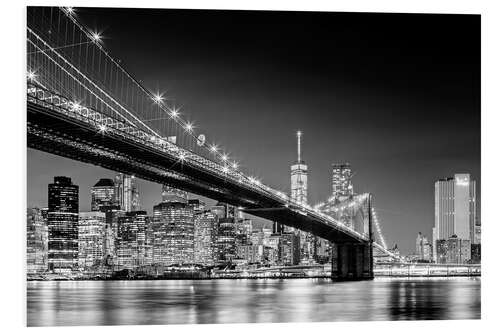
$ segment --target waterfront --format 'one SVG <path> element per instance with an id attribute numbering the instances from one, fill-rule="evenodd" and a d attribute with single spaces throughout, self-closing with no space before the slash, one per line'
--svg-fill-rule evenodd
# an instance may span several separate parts
<path id="1" fill-rule="evenodd" d="M 333 282 L 329 279 L 269 279 L 247 280 L 166 280 L 144 281 L 31 281 L 27 283 L 27 326 L 108 325 L 227 323 L 346 321 L 386 320 L 465 319 L 479 319 L 481 310 L 480 278 L 455 277 L 451 278 L 377 278 L 371 281 L 347 282 Z"/>

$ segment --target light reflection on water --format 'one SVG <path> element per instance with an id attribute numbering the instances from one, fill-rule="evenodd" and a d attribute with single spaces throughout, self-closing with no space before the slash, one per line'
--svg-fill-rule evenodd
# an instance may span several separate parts
<path id="1" fill-rule="evenodd" d="M 328 279 L 242 280 L 193 280 L 133 281 L 28 281 L 27 299 L 28 307 L 28 326 L 109 325 L 224 323 L 287 322 L 390 320 L 444 319 L 480 319 L 480 278 L 424 278 L 420 279 L 392 278 L 378 278 L 372 281 L 346 282 L 333 282 Z"/>

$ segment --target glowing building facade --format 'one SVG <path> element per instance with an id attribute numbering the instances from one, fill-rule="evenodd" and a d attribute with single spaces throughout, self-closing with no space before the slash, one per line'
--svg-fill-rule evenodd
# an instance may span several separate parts
<path id="1" fill-rule="evenodd" d="M 438 180 L 435 184 L 435 224 L 433 230 L 434 260 L 438 259 L 436 242 L 439 240 L 447 240 L 454 235 L 460 240 L 469 241 L 469 244 L 473 242 L 477 233 L 476 228 L 476 185 L 474 180 L 472 180 L 469 174 L 455 174 L 453 178 L 449 178 Z"/>
<path id="2" fill-rule="evenodd" d="M 171 202 L 163 202 L 153 207 L 153 253 L 154 263 L 160 263 L 164 265 L 194 263 L 194 213 L 193 208 L 186 203 L 173 201 Z"/>
<path id="3" fill-rule="evenodd" d="M 134 269 L 138 267 L 150 264 L 152 258 L 148 257 L 146 233 L 149 222 L 149 218 L 145 211 L 136 211 L 132 212 L 128 212 L 123 215 L 118 217 L 116 238 L 115 241 L 116 259 L 115 263 L 119 269 Z"/>
<path id="4" fill-rule="evenodd" d="M 103 212 L 81 212 L 79 215 L 78 238 L 78 245 L 79 249 L 78 258 L 78 263 L 79 269 L 87 269 L 100 267 L 104 264 L 105 256 L 106 224 L 106 214 Z"/>
<path id="5" fill-rule="evenodd" d="M 341 201 L 352 196 L 353 194 L 352 176 L 353 176 L 351 167 L 349 163 L 337 163 L 332 165 L 332 196 Z"/>
<path id="6" fill-rule="evenodd" d="M 217 247 L 218 225 L 218 216 L 212 212 L 208 211 L 194 213 L 194 262 L 198 264 L 207 265 L 214 265 L 217 260 Z"/>
<path id="7" fill-rule="evenodd" d="M 134 176 L 133 176 L 120 173 L 115 176 L 115 200 L 119 205 L 123 211 L 128 212 L 134 211 L 138 211 L 140 208 L 139 192 L 136 184 L 136 180 Z"/>
<path id="8" fill-rule="evenodd" d="M 41 209 L 37 208 L 27 208 L 27 273 L 41 273 L 46 271 L 48 267 L 48 233 L 47 220 L 45 214 L 43 214 Z"/>
<path id="9" fill-rule="evenodd" d="M 54 183 L 48 185 L 48 210 L 47 214 L 48 232 L 48 259 L 49 269 L 55 272 L 66 272 L 76 269 L 78 262 L 78 217 L 79 205 L 78 201 L 79 195 L 79 189 L 77 185 L 72 184 L 70 177 L 54 177 Z"/>
<path id="10" fill-rule="evenodd" d="M 291 166 L 291 199 L 299 203 L 307 204 L 307 191 L 308 187 L 307 183 L 308 169 L 306 164 L 301 158 L 301 142 L 302 132 L 298 131 L 297 134 L 297 151 L 298 157 L 297 162 Z"/>
<path id="11" fill-rule="evenodd" d="M 101 211 L 103 207 L 107 207 L 116 205 L 115 184 L 112 179 L 107 179 L 103 178 L 98 181 L 91 189 L 91 211 Z"/>

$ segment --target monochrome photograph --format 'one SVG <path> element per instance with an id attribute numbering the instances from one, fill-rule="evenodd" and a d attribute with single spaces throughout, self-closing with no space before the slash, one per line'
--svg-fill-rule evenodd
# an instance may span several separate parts
<path id="1" fill-rule="evenodd" d="M 431 13 L 104 7 L 60 7 L 26 5 L 25 75 L 22 95 L 25 99 L 26 201 L 23 230 L 25 249 L 26 326 L 66 326 L 291 323 L 444 320 L 481 320 L 481 235 L 482 231 L 481 170 L 481 14 Z"/>

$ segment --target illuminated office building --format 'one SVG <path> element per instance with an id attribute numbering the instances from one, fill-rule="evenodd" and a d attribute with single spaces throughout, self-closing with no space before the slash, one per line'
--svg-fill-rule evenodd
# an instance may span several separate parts
<path id="1" fill-rule="evenodd" d="M 218 219 L 217 215 L 210 211 L 196 212 L 194 218 L 194 262 L 198 264 L 207 265 L 213 265 L 217 262 L 218 249 L 217 245 L 218 227 Z"/>
<path id="2" fill-rule="evenodd" d="M 79 195 L 78 191 L 79 189 L 77 185 L 72 184 L 70 177 L 54 177 L 54 183 L 48 185 L 48 209 L 47 213 L 48 231 L 48 257 L 49 269 L 56 272 L 67 272 L 76 269 L 78 262 L 78 211 L 79 207 L 78 202 Z"/>
<path id="3" fill-rule="evenodd" d="M 441 239 L 436 241 L 437 252 L 436 261 L 437 263 L 446 264 L 466 264 L 470 263 L 471 259 L 471 244 L 470 240 L 466 240 L 458 238 L 458 237 L 454 235 L 446 239 Z"/>
<path id="4" fill-rule="evenodd" d="M 192 207 L 185 203 L 172 201 L 173 202 L 163 202 L 153 207 L 153 232 L 154 236 L 153 245 L 153 253 L 154 263 L 160 263 L 166 265 L 192 263 L 194 262 L 194 212 Z"/>
<path id="5" fill-rule="evenodd" d="M 135 176 L 118 173 L 115 177 L 115 200 L 119 205 L 123 211 L 127 212 L 136 211 L 140 210 L 139 191 L 137 186 Z"/>
<path id="6" fill-rule="evenodd" d="M 151 258 L 148 258 L 147 253 L 147 247 L 146 232 L 149 222 L 149 218 L 145 211 L 136 211 L 132 212 L 127 212 L 122 216 L 118 216 L 116 237 L 115 241 L 116 259 L 115 263 L 119 269 L 135 269 L 141 266 L 151 264 Z"/>
<path id="7" fill-rule="evenodd" d="M 105 254 L 106 224 L 106 214 L 102 212 L 97 212 L 83 212 L 79 213 L 78 238 L 79 251 L 78 254 L 78 265 L 80 269 L 85 269 L 96 268 L 104 264 Z"/>
<path id="8" fill-rule="evenodd" d="M 38 273 L 45 272 L 48 267 L 48 230 L 46 218 L 39 208 L 27 208 L 27 273 Z"/>
<path id="9" fill-rule="evenodd" d="M 351 167 L 349 163 L 337 163 L 332 165 L 332 196 L 342 201 L 347 198 L 353 195 L 353 191 L 352 178 L 353 175 Z"/>
<path id="10" fill-rule="evenodd" d="M 299 236 L 292 232 L 290 233 L 283 233 L 281 236 L 282 241 L 280 245 L 280 259 L 283 265 L 298 265 L 300 261 L 300 241 Z"/>
<path id="11" fill-rule="evenodd" d="M 231 262 L 235 258 L 237 254 L 236 241 L 236 225 L 234 217 L 226 217 L 218 219 L 218 235 L 217 239 L 218 253 L 218 260 L 224 262 Z"/>
<path id="12" fill-rule="evenodd" d="M 199 213 L 205 211 L 205 204 L 204 202 L 199 200 L 200 199 L 189 199 L 187 203 L 193 210 L 194 213 Z"/>
<path id="13" fill-rule="evenodd" d="M 112 179 L 103 178 L 98 181 L 91 189 L 91 211 L 101 211 L 102 207 L 107 207 L 116 205 L 115 184 Z"/>
<path id="14" fill-rule="evenodd" d="M 427 261 L 425 262 L 431 261 L 432 257 L 432 246 L 430 242 L 427 237 L 423 235 L 419 232 L 416 239 L 416 249 L 415 253 L 418 260 L 423 261 Z"/>
<path id="15" fill-rule="evenodd" d="M 299 203 L 307 204 L 307 193 L 308 185 L 307 187 L 308 170 L 307 166 L 301 158 L 301 138 L 302 134 L 299 130 L 297 133 L 297 162 L 291 166 L 291 199 Z"/>
<path id="16" fill-rule="evenodd" d="M 453 178 L 440 179 L 435 184 L 435 223 L 433 231 L 433 246 L 439 240 L 447 240 L 451 237 L 455 235 L 458 239 L 472 243 L 476 237 L 476 187 L 475 181 L 471 179 L 469 174 L 455 174 Z M 434 246 L 434 252 L 433 257 L 437 261 L 437 246 Z"/>

